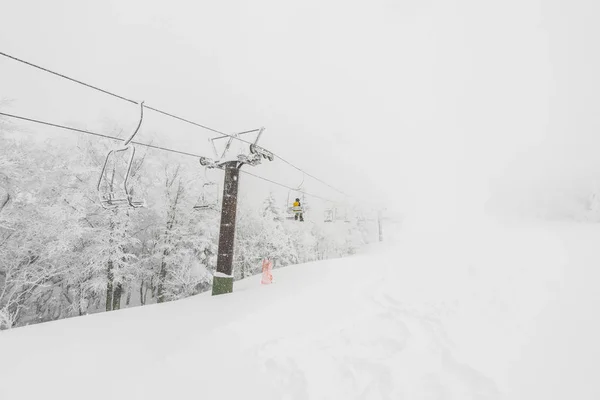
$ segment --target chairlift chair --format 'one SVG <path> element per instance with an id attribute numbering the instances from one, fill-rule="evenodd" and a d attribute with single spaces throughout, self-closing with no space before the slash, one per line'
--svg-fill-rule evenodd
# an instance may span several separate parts
<path id="1" fill-rule="evenodd" d="M 203 184 L 202 193 L 196 204 L 193 207 L 194 210 L 217 210 L 218 206 L 218 201 L 219 185 L 213 182 L 207 182 Z"/>
<path id="2" fill-rule="evenodd" d="M 301 206 L 293 206 L 292 208 L 291 206 L 293 214 L 295 215 L 302 214 L 303 212 L 303 207 Z"/>
<path id="3" fill-rule="evenodd" d="M 295 220 L 295 214 L 292 209 L 292 207 L 288 207 L 287 210 L 286 209 L 288 215 L 286 217 L 287 220 Z"/>
<path id="4" fill-rule="evenodd" d="M 293 202 L 289 199 L 292 192 L 292 189 L 288 193 L 287 206 L 286 208 L 288 215 L 285 219 L 292 220 L 296 220 L 300 218 L 302 222 L 304 219 L 304 213 L 305 209 L 304 208 L 305 198 L 303 190 L 302 185 L 304 181 L 304 174 L 303 177 L 302 182 L 295 191 L 302 194 L 302 201 L 300 206 L 293 206 Z M 294 199 L 296 198 L 294 195 Z"/>
<path id="5" fill-rule="evenodd" d="M 343 222 L 348 223 L 350 223 L 351 222 L 349 218 L 348 208 L 345 206 L 338 206 L 337 208 L 336 206 L 335 221 Z"/>
<path id="6" fill-rule="evenodd" d="M 140 118 L 137 126 L 133 133 L 126 139 L 121 147 L 109 151 L 106 157 L 97 185 L 97 189 L 101 206 L 106 209 L 113 209 L 119 207 L 125 207 L 138 208 L 146 205 L 145 200 L 133 199 L 133 190 L 128 185 L 128 181 L 130 176 L 135 154 L 135 147 L 131 142 L 139 130 L 143 120 L 144 101 L 140 102 Z M 109 159 L 117 153 L 127 151 L 131 149 L 131 154 L 129 158 L 122 185 L 121 190 L 113 190 L 114 176 L 114 169 L 110 181 L 106 179 L 105 174 Z"/>
<path id="7" fill-rule="evenodd" d="M 295 220 L 297 219 L 297 215 L 302 214 L 303 214 L 303 207 L 301 206 L 288 206 L 287 209 L 288 217 L 287 215 L 286 219 L 291 220 Z"/>
<path id="8" fill-rule="evenodd" d="M 291 195 L 293 191 L 302 194 L 302 201 L 301 205 L 305 203 L 305 198 L 303 189 L 303 185 L 305 180 L 305 175 L 303 172 L 301 184 L 294 190 L 290 189 L 288 192 L 286 207 L 287 214 L 286 219 L 291 220 L 296 220 L 298 214 L 304 214 L 304 205 L 293 207 L 293 201 L 291 201 Z M 297 194 L 298 198 L 300 197 L 300 194 Z M 295 200 L 296 196 L 293 197 Z"/>
<path id="9" fill-rule="evenodd" d="M 202 166 L 204 166 L 204 172 L 205 182 L 202 186 L 202 191 L 200 196 L 197 202 L 193 207 L 193 209 L 198 210 L 217 210 L 219 201 L 219 185 L 215 182 L 210 179 L 207 173 L 208 169 L 215 168 L 215 164 L 208 159 L 204 157 L 200 157 L 199 161 Z"/>

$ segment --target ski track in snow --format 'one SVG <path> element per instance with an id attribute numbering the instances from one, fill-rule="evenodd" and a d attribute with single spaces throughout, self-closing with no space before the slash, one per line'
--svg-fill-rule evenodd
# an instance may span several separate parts
<path id="1" fill-rule="evenodd" d="M 309 337 L 290 337 L 267 341 L 259 349 L 258 356 L 262 359 L 264 370 L 272 379 L 282 399 L 499 399 L 500 395 L 494 382 L 468 366 L 459 364 L 452 355 L 440 321 L 435 315 L 416 314 L 410 311 L 390 294 L 383 291 L 381 282 L 376 288 L 370 288 L 363 293 L 360 300 L 369 300 L 371 304 L 359 312 L 342 326 L 322 336 Z"/>
<path id="2" fill-rule="evenodd" d="M 471 227 L 472 234 L 463 236 L 449 232 L 418 232 L 400 236 L 397 243 L 380 246 L 352 258 L 312 263 L 274 270 L 274 285 L 260 286 L 260 275 L 236 283 L 232 295 L 213 297 L 207 294 L 176 302 L 37 325 L 0 333 L 0 400 L 80 399 L 83 392 L 86 399 L 141 399 L 196 398 L 225 399 L 258 398 L 262 400 L 339 399 L 442 399 L 463 400 L 530 399 L 543 392 L 546 399 L 565 398 L 553 396 L 561 386 L 560 377 L 571 383 L 582 382 L 588 386 L 578 385 L 579 399 L 589 400 L 596 368 L 592 354 L 598 354 L 592 320 L 582 318 L 597 311 L 596 292 L 592 290 L 585 270 L 600 260 L 595 245 L 599 230 L 588 226 L 536 226 L 519 225 L 495 227 L 488 231 Z M 570 318 L 571 330 L 554 330 L 555 318 L 544 318 L 540 327 L 549 326 L 554 333 L 545 339 L 536 334 L 536 318 L 545 307 L 557 303 L 559 313 L 550 307 L 550 317 Z M 568 374 L 544 360 L 550 342 L 573 370 Z M 572 351 L 568 334 L 589 327 L 585 346 Z M 577 293 L 585 290 L 590 301 L 574 315 L 570 310 L 577 305 Z M 562 277 L 566 270 L 578 272 L 569 279 Z M 587 364 L 585 376 L 576 370 Z M 528 379 L 532 371 L 540 371 L 534 379 Z M 69 378 L 69 386 L 55 383 Z"/>

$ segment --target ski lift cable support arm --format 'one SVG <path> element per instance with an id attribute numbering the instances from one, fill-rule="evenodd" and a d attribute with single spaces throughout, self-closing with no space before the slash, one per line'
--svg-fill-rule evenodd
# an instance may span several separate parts
<path id="1" fill-rule="evenodd" d="M 0 51 L 0 55 L 13 60 L 48 73 L 100 92 L 122 100 L 134 104 L 140 104 L 134 100 L 125 97 L 112 92 L 84 82 L 41 66 Z M 229 134 L 209 127 L 190 120 L 144 104 L 145 108 L 195 126 L 220 134 L 221 136 L 212 140 L 228 137 L 251 145 L 256 144 L 239 137 L 242 134 L 260 131 L 260 129 L 251 130 L 236 134 Z M 269 152 L 275 157 L 291 167 L 301 172 L 307 176 L 319 182 L 333 190 L 347 197 L 352 197 L 321 179 L 305 171 L 284 158 L 273 152 Z"/>
<path id="2" fill-rule="evenodd" d="M 117 141 L 123 141 L 124 139 L 117 137 L 68 126 L 49 122 L 8 113 L 0 112 L 0 115 L 6 117 L 25 121 L 52 127 L 75 132 Z M 130 143 L 141 146 L 163 151 L 183 155 L 200 159 L 205 157 L 198 154 L 191 153 L 173 149 L 135 141 L 132 140 Z M 240 172 L 268 182 L 287 189 L 295 190 L 297 189 L 288 185 L 268 179 L 258 175 L 242 170 Z M 321 196 L 303 191 L 298 191 L 309 196 L 332 202 L 334 201 Z"/>

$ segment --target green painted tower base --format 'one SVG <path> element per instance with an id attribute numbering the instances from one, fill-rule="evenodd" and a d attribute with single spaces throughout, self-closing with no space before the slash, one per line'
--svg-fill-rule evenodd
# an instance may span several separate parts
<path id="1" fill-rule="evenodd" d="M 232 293 L 233 289 L 233 281 L 234 281 L 233 277 L 222 277 L 215 276 L 213 279 L 212 295 L 218 295 L 223 294 Z"/>

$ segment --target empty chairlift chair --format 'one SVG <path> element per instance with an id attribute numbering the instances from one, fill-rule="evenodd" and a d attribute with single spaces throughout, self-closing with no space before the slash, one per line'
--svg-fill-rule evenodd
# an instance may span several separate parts
<path id="1" fill-rule="evenodd" d="M 332 209 L 326 209 L 324 213 L 324 222 L 333 222 L 334 220 L 334 210 Z"/>
<path id="2" fill-rule="evenodd" d="M 218 210 L 218 199 L 219 187 L 217 183 L 211 182 L 203 183 L 202 192 L 196 204 L 193 208 L 195 210 Z"/>
<path id="3" fill-rule="evenodd" d="M 143 102 L 140 102 L 140 118 L 137 126 L 133 133 L 126 139 L 121 147 L 109 151 L 106 157 L 97 185 L 97 189 L 101 206 L 107 209 L 113 209 L 119 207 L 129 207 L 136 208 L 145 206 L 145 201 L 142 199 L 133 199 L 133 189 L 127 185 L 131 175 L 131 171 L 135 154 L 135 147 L 132 143 L 133 139 L 138 132 L 142 124 L 144 107 Z M 122 187 L 115 187 L 114 183 L 115 177 L 115 167 L 111 174 L 110 179 L 106 176 L 107 172 L 107 166 L 111 157 L 116 160 L 116 153 L 125 152 L 129 150 L 131 151 L 128 161 L 123 180 Z"/>

